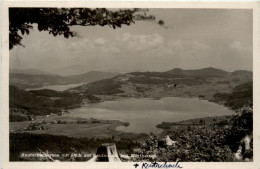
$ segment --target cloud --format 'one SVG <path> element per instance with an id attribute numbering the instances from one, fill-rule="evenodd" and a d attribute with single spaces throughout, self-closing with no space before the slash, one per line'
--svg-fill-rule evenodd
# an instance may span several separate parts
<path id="1" fill-rule="evenodd" d="M 240 42 L 236 41 L 235 41 L 229 45 L 230 48 L 236 51 L 241 52 L 245 52 L 250 51 L 253 49 L 250 47 L 248 47 L 244 45 Z"/>
<path id="2" fill-rule="evenodd" d="M 128 37 L 128 41 L 123 45 L 126 45 L 129 50 L 136 50 L 140 51 L 141 50 L 145 50 L 151 48 L 156 48 L 163 44 L 164 40 L 165 39 L 161 36 L 157 34 L 150 35 L 134 34 Z"/>
<path id="3" fill-rule="evenodd" d="M 70 48 L 73 50 L 80 50 L 78 49 L 85 50 L 89 50 L 103 52 L 110 52 L 114 53 L 127 52 L 133 53 L 142 51 L 151 50 L 160 47 L 164 42 L 164 38 L 161 36 L 157 34 L 150 35 L 138 34 L 122 33 L 124 34 L 120 34 L 114 39 L 103 38 L 91 39 L 86 38 L 80 39 L 75 40 L 70 43 Z M 87 45 L 87 49 L 83 49 L 86 47 Z"/>
<path id="4" fill-rule="evenodd" d="M 210 49 L 210 46 L 197 41 L 192 41 L 176 40 L 172 40 L 168 42 L 168 44 L 170 48 L 185 50 L 187 51 L 192 50 L 198 50 L 196 51 L 206 50 Z"/>
<path id="5" fill-rule="evenodd" d="M 107 40 L 103 38 L 99 38 L 94 41 L 96 45 L 103 45 L 109 40 Z"/>
<path id="6" fill-rule="evenodd" d="M 174 56 L 177 58 L 187 58 L 196 56 L 197 57 L 202 57 L 204 56 L 212 50 L 212 47 L 208 45 L 198 41 L 177 40 L 176 40 L 170 40 L 168 41 L 155 51 L 153 52 L 160 52 L 161 54 L 161 56 L 169 56 L 173 57 Z"/>
<path id="7" fill-rule="evenodd" d="M 87 38 L 76 38 L 74 39 L 70 42 L 69 48 L 70 47 L 72 49 L 77 49 L 85 47 L 87 45 L 89 47 L 95 47 L 93 46 L 93 42 L 91 42 L 91 40 Z"/>
<path id="8" fill-rule="evenodd" d="M 131 38 L 131 34 L 129 33 L 123 33 L 119 39 L 120 39 L 125 42 L 126 41 L 127 41 Z"/>
<path id="9" fill-rule="evenodd" d="M 32 67 L 41 68 L 46 71 L 51 68 L 64 67 L 74 64 L 84 66 L 84 71 L 91 70 L 109 70 L 116 69 L 120 71 L 135 71 L 139 70 L 148 71 L 165 71 L 177 67 L 191 69 L 211 66 L 230 70 L 245 69 L 252 69 L 252 11 L 244 10 L 208 10 L 202 9 L 198 10 L 190 9 L 151 9 L 157 16 L 163 19 L 171 28 L 166 30 L 155 24 L 148 22 L 138 22 L 130 26 L 125 26 L 120 29 L 115 30 L 108 27 L 82 27 L 80 26 L 73 27 L 71 28 L 81 36 L 67 39 L 61 36 L 52 37 L 46 32 L 40 32 L 36 29 L 31 31 L 29 36 L 24 36 L 22 42 L 26 47 L 15 47 L 10 53 L 10 63 L 11 67 Z"/>

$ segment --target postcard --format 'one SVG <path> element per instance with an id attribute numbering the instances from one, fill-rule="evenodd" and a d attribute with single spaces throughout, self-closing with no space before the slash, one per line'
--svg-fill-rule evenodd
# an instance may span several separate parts
<path id="1" fill-rule="evenodd" d="M 259 112 L 259 29 L 259 2 L 145 2 L 57 1 L 42 2 L 38 1 L 4 1 L 2 8 L 2 43 L 1 128 L 2 169 L 31 168 L 126 168 L 134 169 L 163 168 L 246 168 L 255 169 L 259 168 Z"/>

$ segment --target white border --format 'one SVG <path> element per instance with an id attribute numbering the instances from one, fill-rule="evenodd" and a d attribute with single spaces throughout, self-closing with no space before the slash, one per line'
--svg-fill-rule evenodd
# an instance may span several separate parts
<path id="1" fill-rule="evenodd" d="M 27 168 L 25 169 L 40 168 L 56 169 L 61 168 L 65 169 L 70 168 L 115 168 L 120 169 L 129 168 L 134 169 L 132 162 L 122 163 L 97 163 L 75 162 L 63 162 L 59 163 L 47 162 L 9 162 L 9 98 L 8 94 L 9 88 L 9 62 L 8 23 L 8 7 L 83 7 L 95 7 L 118 8 L 131 8 L 135 7 L 144 8 L 221 8 L 244 9 L 253 9 L 253 50 L 253 59 L 254 101 L 254 162 L 213 162 L 209 163 L 199 162 L 180 162 L 180 165 L 185 169 L 187 168 L 206 169 L 210 168 L 233 169 L 243 168 L 248 169 L 260 169 L 260 135 L 258 130 L 260 127 L 260 111 L 259 99 L 260 93 L 260 72 L 260 50 L 259 46 L 260 42 L 260 14 L 259 10 L 260 4 L 259 2 L 171 2 L 167 1 L 155 2 L 145 2 L 135 1 L 113 2 L 103 1 L 87 2 L 80 1 L 76 2 L 68 1 L 50 1 L 46 2 L 40 1 L 35 2 L 23 1 L 6 1 L 2 3 L 2 64 L 2 79 L 1 90 L 2 98 L 1 102 L 2 106 L 1 113 L 2 111 L 1 128 L 1 168 L 6 169 Z M 140 163 L 138 168 L 140 169 L 142 163 Z"/>

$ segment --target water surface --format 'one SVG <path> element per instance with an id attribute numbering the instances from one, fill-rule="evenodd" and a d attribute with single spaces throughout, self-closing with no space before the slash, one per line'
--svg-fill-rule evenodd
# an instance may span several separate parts
<path id="1" fill-rule="evenodd" d="M 27 88 L 26 91 L 35 90 L 49 89 L 51 90 L 62 91 L 67 90 L 71 88 L 77 87 L 82 85 L 86 83 L 77 83 L 79 84 L 75 84 L 59 85 L 51 85 L 35 88 Z"/>
<path id="2" fill-rule="evenodd" d="M 234 111 L 230 110 L 227 108 L 221 105 L 203 100 L 196 99 L 192 98 L 187 98 L 167 97 L 160 100 L 155 100 L 148 98 L 139 98 L 121 99 L 114 101 L 107 101 L 99 103 L 86 105 L 86 106 L 70 110 L 71 113 L 65 115 L 70 117 L 93 118 L 107 120 L 120 120 L 125 121 L 130 123 L 128 127 L 122 126 L 118 127 L 117 130 L 128 132 L 139 133 L 148 133 L 153 130 L 156 130 L 156 125 L 164 121 L 167 122 L 176 122 L 196 118 L 209 117 L 234 114 Z"/>

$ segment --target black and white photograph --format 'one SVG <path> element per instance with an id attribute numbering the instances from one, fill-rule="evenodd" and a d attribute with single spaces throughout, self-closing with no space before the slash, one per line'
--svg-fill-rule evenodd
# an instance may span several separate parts
<path id="1" fill-rule="evenodd" d="M 253 130 L 254 94 L 253 82 L 254 46 L 253 42 L 254 12 L 252 8 L 163 8 L 149 7 L 131 8 L 105 7 L 17 7 L 8 7 L 8 51 L 9 55 L 8 76 L 9 107 L 8 112 L 4 112 L 8 118 L 8 158 L 10 162 L 111 162 L 132 163 L 131 168 L 182 168 L 182 162 L 242 162 L 246 166 L 254 161 L 254 137 Z"/>

